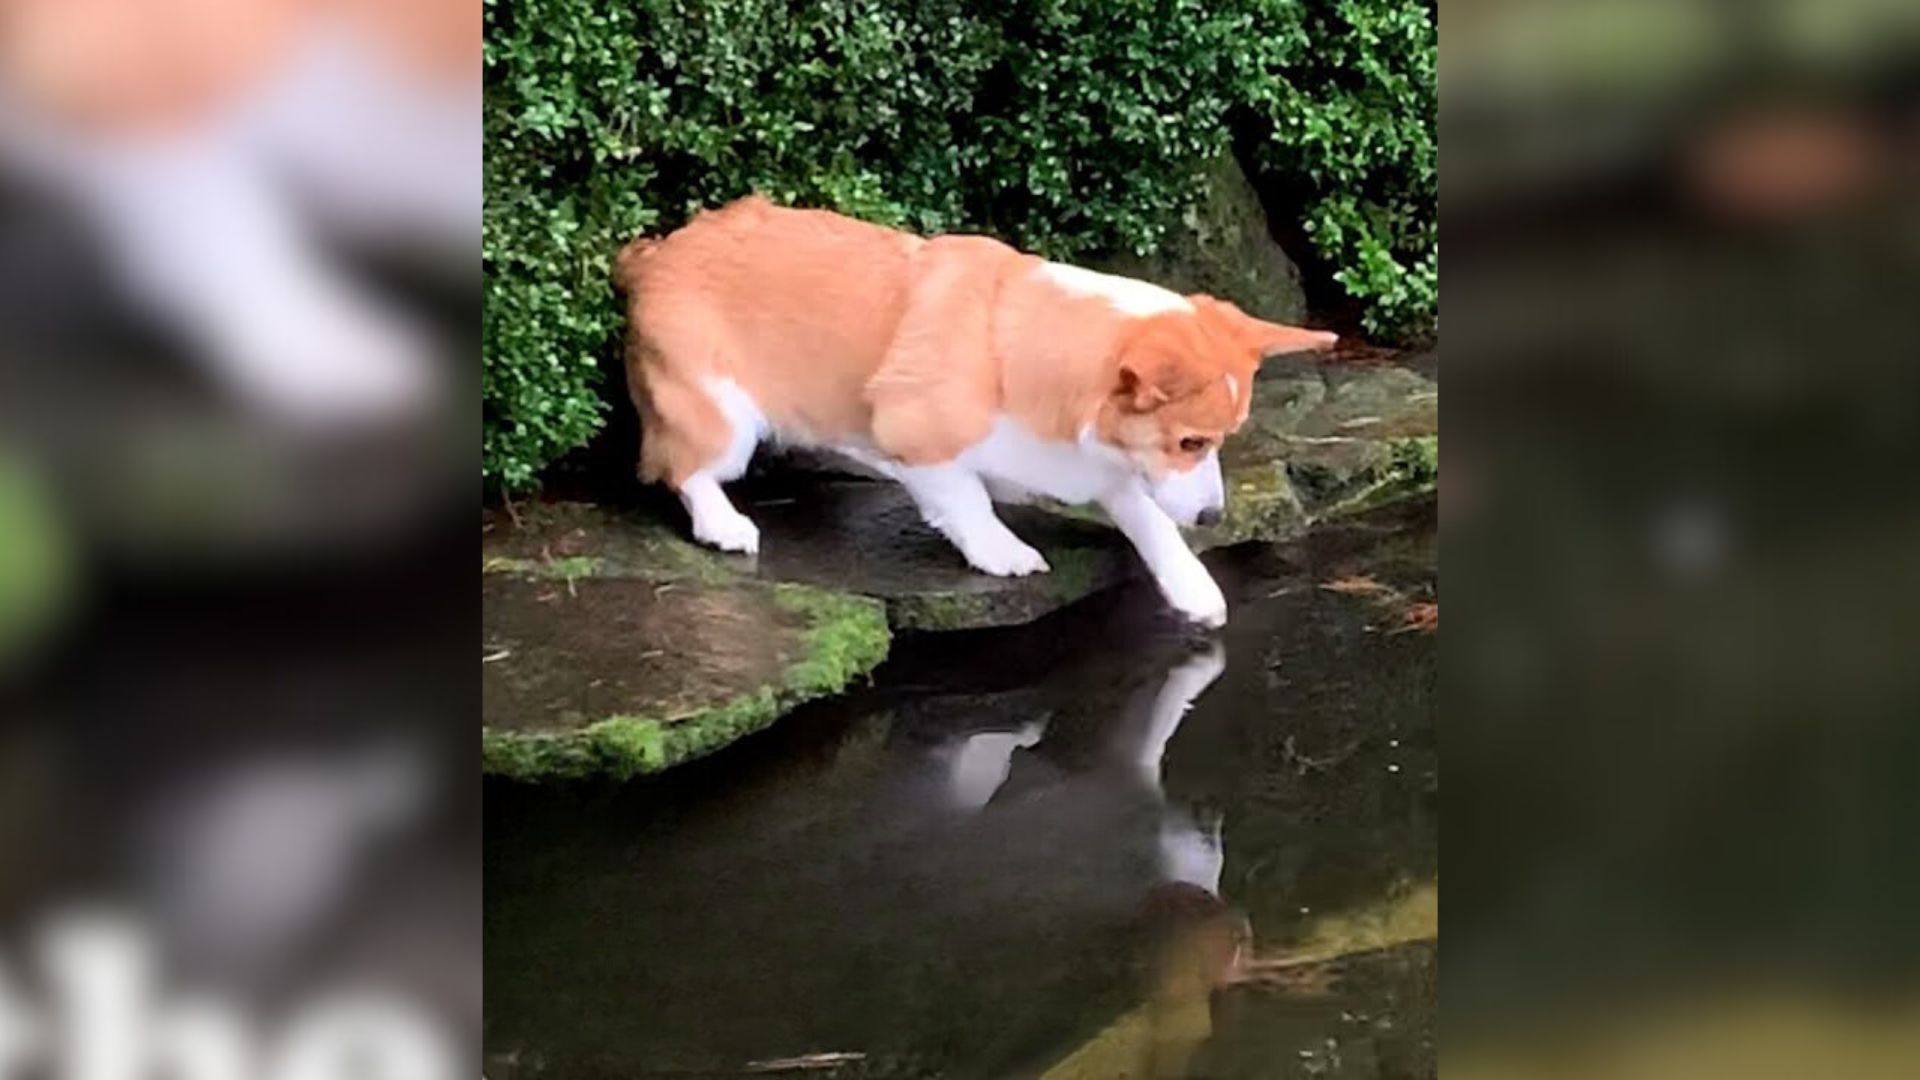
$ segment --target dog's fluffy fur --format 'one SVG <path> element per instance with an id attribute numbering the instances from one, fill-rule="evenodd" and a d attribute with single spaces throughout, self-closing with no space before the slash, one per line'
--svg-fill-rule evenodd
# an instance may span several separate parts
<path id="1" fill-rule="evenodd" d="M 742 475 L 757 444 L 767 438 L 837 450 L 902 482 L 924 515 L 977 569 L 1000 576 L 1046 571 L 1046 561 L 995 517 L 991 504 L 1042 495 L 1072 503 L 1098 503 L 1135 546 L 1173 607 L 1196 621 L 1217 626 L 1225 617 L 1224 598 L 1177 528 L 1218 514 L 1225 500 L 1216 450 L 1247 415 L 1256 367 L 1264 354 L 1328 347 L 1334 335 L 1256 320 L 1225 302 L 1045 261 L 986 237 L 954 235 L 924 239 L 823 211 L 782 209 L 754 197 L 705 214 L 666 238 L 636 240 L 621 253 L 618 272 L 630 300 L 629 385 L 643 424 L 640 476 L 672 486 L 687 508 L 696 538 L 724 550 L 757 551 L 758 529 L 728 501 L 719 484 Z"/>

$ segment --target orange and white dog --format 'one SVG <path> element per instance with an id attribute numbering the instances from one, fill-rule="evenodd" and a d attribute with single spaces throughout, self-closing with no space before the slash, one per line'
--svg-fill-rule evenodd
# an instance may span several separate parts
<path id="1" fill-rule="evenodd" d="M 641 479 L 664 481 L 679 494 L 698 540 L 727 551 L 756 552 L 759 530 L 727 500 L 720 483 L 739 477 L 765 438 L 835 450 L 903 483 L 925 519 L 985 574 L 1022 575 L 1048 570 L 1045 559 L 997 518 L 992 505 L 1044 496 L 1074 504 L 1097 503 L 1134 545 L 1170 604 L 1193 621 L 1216 626 L 1225 622 L 1225 598 L 1178 529 L 1216 519 L 1225 503 L 1217 448 L 1248 414 L 1256 367 L 1266 354 L 1329 347 L 1335 335 L 1256 320 L 1228 303 L 1043 260 L 982 236 L 951 235 L 925 239 L 823 211 L 784 209 L 751 197 L 700 216 L 666 238 L 636 240 L 620 254 L 618 273 L 629 298 L 628 385 L 642 418 Z"/>

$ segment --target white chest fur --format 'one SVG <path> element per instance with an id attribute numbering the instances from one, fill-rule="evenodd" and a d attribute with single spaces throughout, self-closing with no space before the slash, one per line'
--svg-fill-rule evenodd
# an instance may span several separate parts
<path id="1" fill-rule="evenodd" d="M 1073 444 L 1041 439 L 1014 420 L 1004 416 L 997 419 L 988 436 L 963 452 L 959 462 L 985 479 L 998 501 L 1017 502 L 1039 495 L 1074 504 L 1093 502 L 1127 480 L 1130 474 L 1121 455 L 1085 438 Z"/>

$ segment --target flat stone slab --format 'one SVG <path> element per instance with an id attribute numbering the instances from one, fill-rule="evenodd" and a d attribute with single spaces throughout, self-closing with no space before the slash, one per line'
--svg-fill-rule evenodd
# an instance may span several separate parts
<path id="1" fill-rule="evenodd" d="M 1195 533 L 1197 547 L 1296 536 L 1316 522 L 1431 489 L 1438 479 L 1438 382 L 1410 367 L 1391 362 L 1335 363 L 1298 356 L 1269 359 L 1260 370 L 1247 423 L 1222 447 L 1222 461 L 1229 491 L 1228 510 L 1222 525 Z"/>
<path id="2" fill-rule="evenodd" d="M 890 625 L 901 630 L 940 630 L 1028 622 L 1124 578 L 1134 559 L 1121 536 L 1105 523 L 1071 518 L 1033 507 L 1002 507 L 1002 517 L 1012 529 L 1044 554 L 1050 572 L 1023 578 L 995 578 L 972 569 L 946 539 L 925 524 L 903 488 L 891 482 L 815 481 L 794 498 L 777 498 L 743 508 L 763 526 L 763 545 L 753 572 L 775 580 L 795 581 L 878 597 L 885 603 Z"/>
<path id="3" fill-rule="evenodd" d="M 838 691 L 884 659 L 890 638 L 878 603 L 797 585 L 587 576 L 587 564 L 554 560 L 539 564 L 499 563 L 483 577 L 483 762 L 487 772 L 529 779 L 597 774 L 617 777 L 658 770 L 709 752 L 762 728 L 800 701 Z"/>
<path id="4" fill-rule="evenodd" d="M 1031 507 L 1004 508 L 1007 523 L 1048 557 L 1052 572 L 1021 579 L 995 578 L 975 572 L 941 536 L 923 524 L 904 490 L 892 483 L 807 477 L 769 494 L 736 493 L 736 503 L 762 528 L 761 554 L 752 556 L 716 553 L 685 539 L 686 525 L 672 510 L 577 503 L 537 504 L 519 509 L 517 526 L 500 513 L 490 513 L 483 541 L 484 568 L 586 578 L 628 577 L 720 587 L 739 582 L 794 583 L 873 598 L 883 603 L 888 624 L 898 630 L 931 630 L 1026 623 L 1124 577 L 1132 557 L 1119 534 L 1103 523 L 1072 518 Z"/>

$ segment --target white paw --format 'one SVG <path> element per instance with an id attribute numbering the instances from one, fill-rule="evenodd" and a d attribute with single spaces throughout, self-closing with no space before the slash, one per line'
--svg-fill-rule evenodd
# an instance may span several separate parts
<path id="1" fill-rule="evenodd" d="M 1004 537 L 974 545 L 965 552 L 968 562 L 976 569 L 994 576 L 1022 576 L 1046 572 L 1051 568 L 1040 553 L 1008 532 Z"/>
<path id="2" fill-rule="evenodd" d="M 1170 605 L 1190 620 L 1205 627 L 1216 628 L 1224 625 L 1227 617 L 1226 601 L 1219 587 L 1203 569 L 1197 569 L 1194 573 L 1163 583 L 1163 591 Z"/>
<path id="3" fill-rule="evenodd" d="M 759 543 L 759 532 L 756 525 L 744 515 L 735 512 L 729 515 L 711 514 L 700 516 L 693 523 L 694 537 L 704 543 L 724 551 L 757 554 Z"/>

